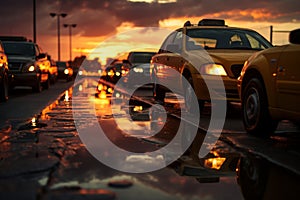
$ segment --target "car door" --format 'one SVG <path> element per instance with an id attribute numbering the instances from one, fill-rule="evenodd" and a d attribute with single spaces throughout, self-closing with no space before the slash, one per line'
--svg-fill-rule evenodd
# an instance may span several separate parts
<path id="1" fill-rule="evenodd" d="M 300 104 L 299 106 L 300 98 L 300 45 L 290 44 L 284 50 L 281 54 L 279 59 L 277 69 L 277 79 L 276 83 L 277 89 L 277 103 L 279 108 L 289 111 L 296 112 L 300 113 Z"/>
<path id="2" fill-rule="evenodd" d="M 158 82 L 159 83 L 170 88 L 170 86 L 177 92 L 179 91 L 175 89 L 181 88 L 180 87 L 179 81 L 180 75 L 179 69 L 180 65 L 180 61 L 182 58 L 181 56 L 183 35 L 181 30 L 178 30 L 173 32 L 168 36 L 163 44 L 160 49 L 159 53 L 155 56 L 153 57 L 153 61 L 155 66 L 154 68 Z"/>

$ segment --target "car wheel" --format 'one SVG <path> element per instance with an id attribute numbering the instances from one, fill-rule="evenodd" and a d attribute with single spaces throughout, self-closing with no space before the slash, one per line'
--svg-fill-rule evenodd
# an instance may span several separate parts
<path id="1" fill-rule="evenodd" d="M 34 87 L 32 88 L 34 92 L 39 93 L 42 91 L 42 84 L 40 80 L 38 80 L 35 85 L 36 86 L 32 86 Z"/>
<path id="2" fill-rule="evenodd" d="M 0 86 L 0 102 L 6 102 L 8 99 L 8 93 L 9 87 L 8 82 L 8 78 L 6 74 L 4 74 L 2 82 Z"/>
<path id="3" fill-rule="evenodd" d="M 238 164 L 237 177 L 237 181 L 241 188 L 241 190 L 245 199 L 250 199 L 248 200 L 257 199 L 263 199 L 269 174 L 269 165 L 259 158 L 252 156 L 249 155 L 245 157 L 241 157 Z"/>
<path id="4" fill-rule="evenodd" d="M 166 91 L 158 84 L 154 84 L 153 87 L 153 91 L 154 99 L 159 102 L 163 104 L 164 102 Z"/>
<path id="5" fill-rule="evenodd" d="M 43 84 L 43 88 L 45 89 L 49 89 L 50 87 L 50 78 L 49 80 L 50 76 L 48 76 L 47 82 L 46 80 Z"/>
<path id="6" fill-rule="evenodd" d="M 262 81 L 256 78 L 252 78 L 246 86 L 242 96 L 242 110 L 243 122 L 247 133 L 263 137 L 267 137 L 274 132 L 277 126 L 278 122 L 273 120 L 272 119 L 269 113 L 266 92 L 262 83 Z"/>
<path id="7" fill-rule="evenodd" d="M 200 100 L 196 100 L 196 102 L 194 98 L 192 98 L 194 93 L 194 87 L 192 77 L 187 77 L 188 84 L 184 87 L 185 89 L 184 97 L 185 103 L 185 105 L 187 112 L 194 114 L 197 110 L 192 107 L 192 105 L 198 105 L 199 107 L 200 115 L 203 110 L 205 102 L 206 101 Z"/>

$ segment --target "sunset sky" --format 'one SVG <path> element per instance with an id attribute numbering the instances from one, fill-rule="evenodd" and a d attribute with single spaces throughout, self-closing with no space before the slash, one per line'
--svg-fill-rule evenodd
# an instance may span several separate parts
<path id="1" fill-rule="evenodd" d="M 293 29 L 300 28 L 300 0 L 275 0 L 271 1 L 253 0 L 238 0 L 128 0 L 36 0 L 37 20 L 37 43 L 56 60 L 57 58 L 57 18 L 53 18 L 48 14 L 52 12 L 59 13 L 68 13 L 67 17 L 61 19 L 61 56 L 62 60 L 69 60 L 69 40 L 68 29 L 63 27 L 64 23 L 70 24 L 74 22 L 78 26 L 72 29 L 72 51 L 73 57 L 87 54 L 90 58 L 99 57 L 103 64 L 106 58 L 116 56 L 118 52 L 138 48 L 158 48 L 168 31 L 182 26 L 185 21 L 189 19 L 192 23 L 196 23 L 203 18 L 220 18 L 225 19 L 227 25 L 232 26 L 245 27 L 253 29 L 257 31 L 269 39 L 270 31 L 270 25 L 273 25 L 274 30 L 284 30 L 288 31 Z M 13 0 L 7 1 L 1 0 L 0 14 L 1 24 L 0 35 L 21 35 L 33 39 L 33 0 Z M 288 33 L 277 33 L 273 34 L 273 44 L 278 45 L 287 43 Z M 153 33 L 160 33 L 156 35 Z"/>

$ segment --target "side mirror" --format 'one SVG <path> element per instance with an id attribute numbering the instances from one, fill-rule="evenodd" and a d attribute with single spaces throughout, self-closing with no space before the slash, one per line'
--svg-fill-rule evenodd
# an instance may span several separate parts
<path id="1" fill-rule="evenodd" d="M 47 55 L 44 53 L 40 53 L 37 57 L 37 59 L 40 59 L 47 58 Z"/>
<path id="2" fill-rule="evenodd" d="M 169 52 L 175 53 L 179 53 L 179 49 L 180 51 L 179 46 L 178 44 L 169 44 L 168 46 L 167 44 L 166 50 Z"/>
<path id="3" fill-rule="evenodd" d="M 292 30 L 289 35 L 289 42 L 293 44 L 300 44 L 300 29 L 294 29 L 296 30 Z"/>

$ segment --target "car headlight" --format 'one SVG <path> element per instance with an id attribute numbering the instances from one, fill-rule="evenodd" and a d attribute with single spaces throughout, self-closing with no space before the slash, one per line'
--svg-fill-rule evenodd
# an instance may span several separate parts
<path id="1" fill-rule="evenodd" d="M 28 63 L 27 63 L 23 69 L 23 72 L 34 72 L 36 69 L 35 65 L 33 64 L 35 63 L 30 63 L 32 62 Z"/>
<path id="2" fill-rule="evenodd" d="M 213 63 L 209 63 L 209 64 L 202 65 L 200 69 L 200 72 L 201 74 L 214 75 L 227 76 L 227 74 L 222 65 Z"/>
<path id="3" fill-rule="evenodd" d="M 64 74 L 68 75 L 69 73 L 69 69 L 65 69 L 64 72 Z"/>
<path id="4" fill-rule="evenodd" d="M 142 69 L 144 68 L 136 67 L 132 69 L 135 71 L 133 72 L 139 73 L 143 73 L 144 70 Z"/>

